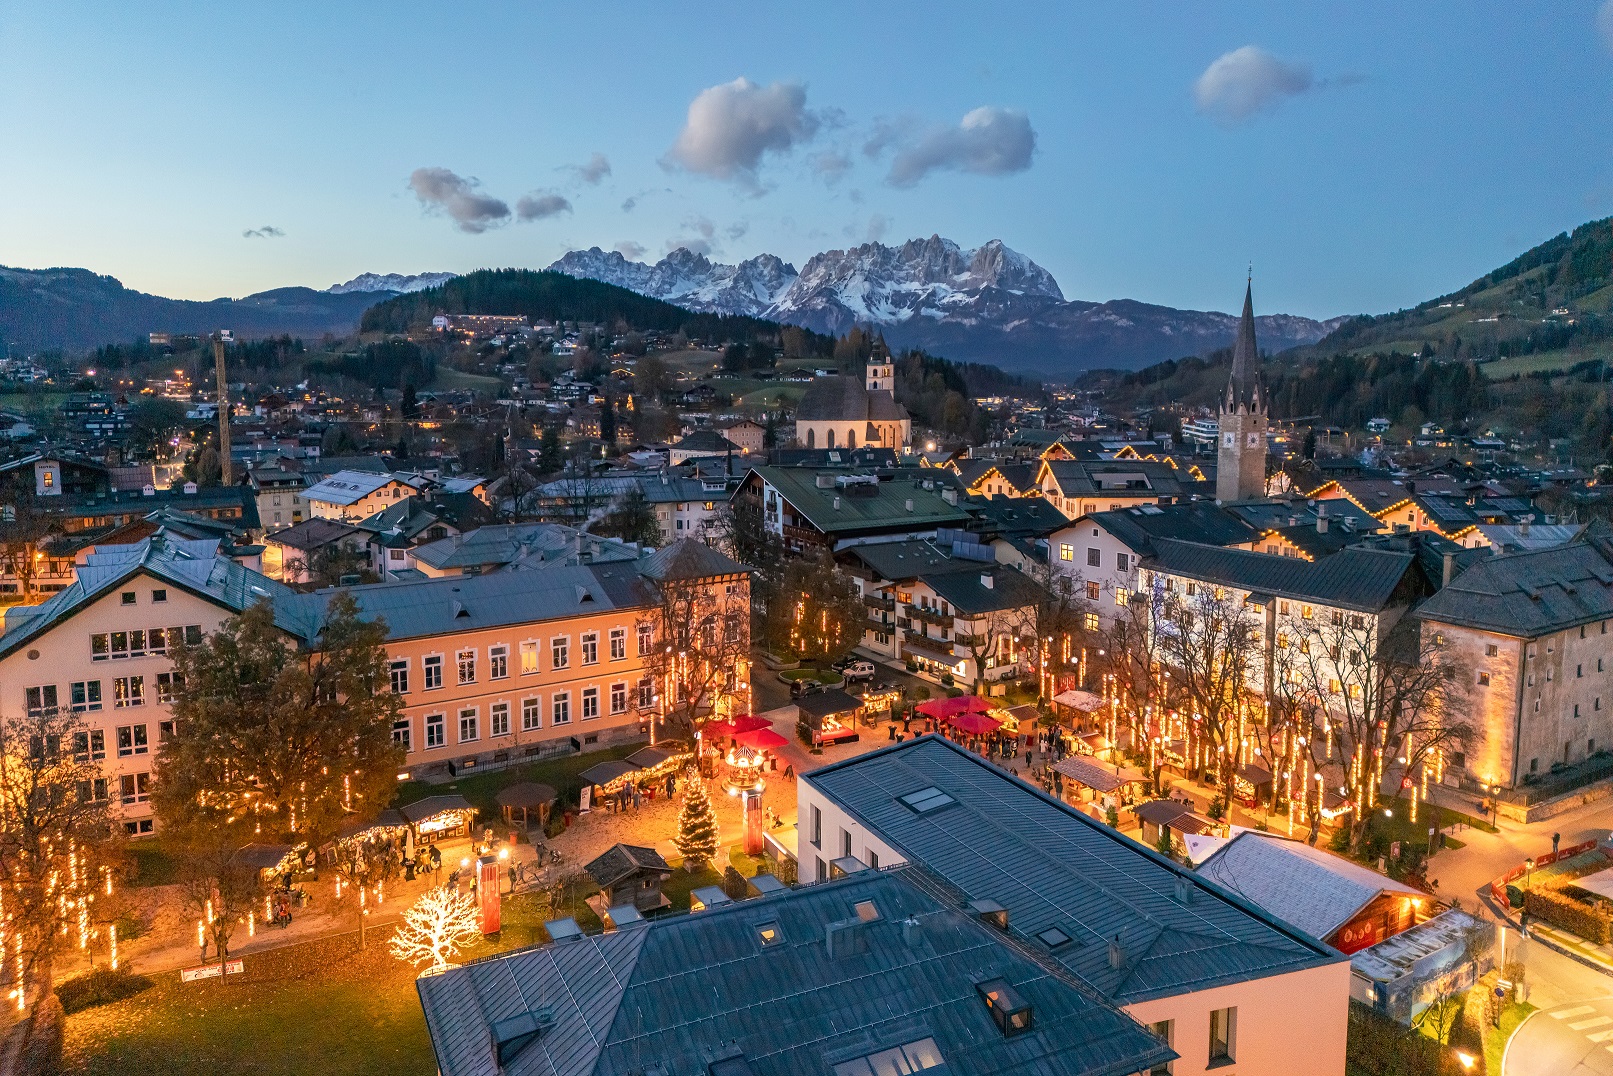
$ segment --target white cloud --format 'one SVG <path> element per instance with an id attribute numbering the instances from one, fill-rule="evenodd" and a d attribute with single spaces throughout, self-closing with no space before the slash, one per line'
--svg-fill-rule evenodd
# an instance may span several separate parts
<path id="1" fill-rule="evenodd" d="M 681 237 L 669 238 L 664 245 L 664 251 L 669 254 L 681 248 L 702 256 L 710 255 L 714 248 L 709 239 L 697 236 L 685 236 Z"/>
<path id="2" fill-rule="evenodd" d="M 570 170 L 575 173 L 578 178 L 589 185 L 596 185 L 611 174 L 612 170 L 609 160 L 603 153 L 594 152 L 586 164 L 565 166 Z"/>
<path id="3" fill-rule="evenodd" d="M 736 241 L 744 237 L 748 233 L 749 223 L 741 220 L 730 225 L 725 230 L 725 234 L 730 241 Z"/>
<path id="4" fill-rule="evenodd" d="M 662 162 L 665 167 L 676 167 L 724 181 L 733 181 L 755 193 L 762 193 L 756 174 L 765 153 L 781 154 L 812 138 L 820 124 L 820 117 L 805 107 L 806 91 L 800 84 L 776 82 L 764 87 L 742 78 L 701 91 L 690 104 L 685 125 Z"/>
<path id="5" fill-rule="evenodd" d="M 242 234 L 243 238 L 276 238 L 283 237 L 286 233 L 281 229 L 271 225 L 265 225 L 259 228 L 245 230 Z"/>
<path id="6" fill-rule="evenodd" d="M 516 210 L 518 218 L 524 222 L 546 219 L 572 211 L 572 204 L 561 195 L 553 193 L 535 193 L 521 197 L 517 204 Z"/>
<path id="7" fill-rule="evenodd" d="M 1609 50 L 1613 52 L 1613 0 L 1604 0 L 1597 13 L 1596 24 L 1604 44 Z"/>
<path id="8" fill-rule="evenodd" d="M 852 166 L 852 159 L 846 154 L 836 150 L 828 150 L 812 155 L 811 164 L 815 172 L 828 184 L 832 186 L 847 174 Z"/>
<path id="9" fill-rule="evenodd" d="M 1225 124 L 1239 123 L 1274 107 L 1285 98 L 1305 93 L 1317 85 L 1308 65 L 1285 63 L 1259 47 L 1247 45 L 1218 57 L 1195 82 L 1193 92 L 1199 111 Z"/>
<path id="10" fill-rule="evenodd" d="M 905 141 L 898 128 L 887 127 L 877 131 L 864 150 L 874 155 L 893 144 L 898 146 L 888 177 L 889 182 L 898 187 L 911 187 L 935 170 L 957 170 L 983 175 L 1004 175 L 1029 169 L 1037 138 L 1025 112 L 988 106 L 971 110 L 956 127 L 934 127 L 911 141 Z"/>
<path id="11" fill-rule="evenodd" d="M 710 240 L 714 237 L 716 229 L 715 223 L 702 215 L 692 215 L 683 220 L 681 227 L 687 230 L 697 233 L 705 239 Z"/>
<path id="12" fill-rule="evenodd" d="M 865 233 L 868 240 L 872 242 L 881 240 L 887 233 L 891 224 L 891 220 L 882 214 L 876 213 L 870 216 Z"/>
<path id="13" fill-rule="evenodd" d="M 621 254 L 627 259 L 636 261 L 642 258 L 646 252 L 646 248 L 642 244 L 629 240 L 624 240 L 616 243 L 613 249 Z"/>
<path id="14" fill-rule="evenodd" d="M 509 206 L 501 200 L 477 191 L 480 182 L 473 178 L 461 177 L 445 167 L 418 168 L 411 174 L 409 185 L 421 203 L 430 209 L 446 212 L 461 231 L 475 234 L 506 222 L 510 216 Z"/>

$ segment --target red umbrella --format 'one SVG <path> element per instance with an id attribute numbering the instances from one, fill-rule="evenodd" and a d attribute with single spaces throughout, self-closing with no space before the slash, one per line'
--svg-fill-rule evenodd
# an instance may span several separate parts
<path id="1" fill-rule="evenodd" d="M 784 745 L 789 742 L 787 738 L 769 727 L 737 734 L 734 738 L 737 743 L 757 749 L 775 749 Z"/>
<path id="2" fill-rule="evenodd" d="M 982 713 L 992 708 L 988 701 L 977 696 L 970 695 L 952 698 L 932 700 L 919 704 L 916 708 L 918 712 L 930 717 L 944 719 L 960 713 Z"/>
<path id="3" fill-rule="evenodd" d="M 984 714 L 973 712 L 964 712 L 951 715 L 945 719 L 952 727 L 962 732 L 974 735 L 990 733 L 995 731 L 1003 724 L 998 720 Z"/>
<path id="4" fill-rule="evenodd" d="M 764 718 L 750 715 L 739 715 L 732 718 L 707 723 L 704 727 L 704 732 L 707 737 L 734 736 L 748 732 L 771 728 L 771 722 Z"/>

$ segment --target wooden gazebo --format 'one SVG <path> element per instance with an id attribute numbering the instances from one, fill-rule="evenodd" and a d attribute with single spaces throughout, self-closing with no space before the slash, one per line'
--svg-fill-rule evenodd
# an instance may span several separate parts
<path id="1" fill-rule="evenodd" d="M 540 828 L 547 826 L 552 807 L 558 795 L 554 788 L 538 782 L 520 782 L 501 789 L 495 797 L 507 824 L 527 827 L 535 821 Z"/>

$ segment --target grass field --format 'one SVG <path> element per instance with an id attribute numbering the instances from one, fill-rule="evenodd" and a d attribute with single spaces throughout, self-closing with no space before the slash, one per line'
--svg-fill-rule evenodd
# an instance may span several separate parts
<path id="1" fill-rule="evenodd" d="M 466 373 L 443 365 L 438 367 L 430 388 L 441 390 L 462 389 L 497 394 L 503 386 L 503 381 L 497 377 Z"/>
<path id="2" fill-rule="evenodd" d="M 68 396 L 67 392 L 47 391 L 18 391 L 16 392 L 0 392 L 0 409 L 27 416 L 38 416 L 55 413 Z"/>

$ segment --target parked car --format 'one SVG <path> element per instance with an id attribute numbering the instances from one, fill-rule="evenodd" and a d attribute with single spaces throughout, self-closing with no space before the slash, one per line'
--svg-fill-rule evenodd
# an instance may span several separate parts
<path id="1" fill-rule="evenodd" d="M 797 698 L 817 690 L 822 686 L 820 682 L 814 679 L 803 679 L 791 681 L 790 692 L 791 698 Z"/>
<path id="2" fill-rule="evenodd" d="M 872 662 L 864 660 L 856 660 L 845 665 L 841 670 L 843 677 L 848 682 L 871 681 L 875 678 L 876 669 Z"/>

